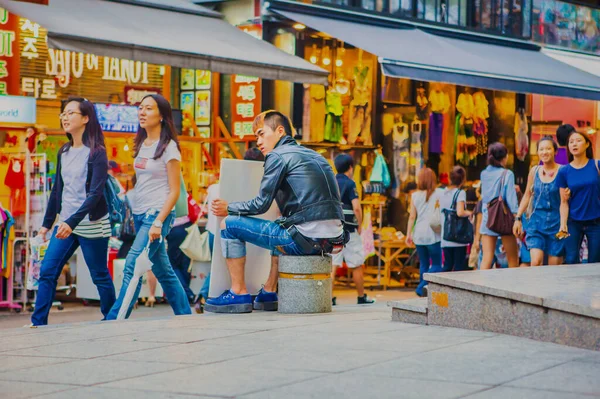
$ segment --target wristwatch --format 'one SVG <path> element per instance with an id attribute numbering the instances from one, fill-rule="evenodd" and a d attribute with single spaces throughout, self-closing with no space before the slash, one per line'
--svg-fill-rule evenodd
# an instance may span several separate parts
<path id="1" fill-rule="evenodd" d="M 152 225 L 153 227 L 162 228 L 163 224 L 163 222 L 157 219 L 155 219 Z"/>
<path id="2" fill-rule="evenodd" d="M 522 214 L 521 216 L 517 215 L 516 217 L 515 215 L 515 221 L 517 221 L 521 222 L 522 220 Z"/>

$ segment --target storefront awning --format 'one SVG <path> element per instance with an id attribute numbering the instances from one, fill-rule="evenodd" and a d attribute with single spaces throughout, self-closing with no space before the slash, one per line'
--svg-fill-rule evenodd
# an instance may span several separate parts
<path id="1" fill-rule="evenodd" d="M 414 27 L 400 28 L 376 26 L 293 12 L 276 10 L 277 13 L 291 20 L 296 21 L 378 56 L 384 74 L 388 76 L 409 78 L 418 80 L 443 82 L 494 90 L 553 95 L 594 100 L 600 100 L 600 77 L 596 76 L 550 57 L 544 54 L 539 47 L 531 44 L 511 43 L 512 47 L 503 45 L 464 40 L 436 35 Z"/>
<path id="2" fill-rule="evenodd" d="M 541 51 L 548 56 L 579 69 L 597 76 L 600 76 L 600 56 L 595 56 L 578 53 L 547 48 L 545 48 Z"/>
<path id="3" fill-rule="evenodd" d="M 209 13 L 202 14 L 183 9 L 161 6 L 152 7 L 151 2 L 91 0 L 51 0 L 48 6 L 4 0 L 0 0 L 0 6 L 15 14 L 38 23 L 48 31 L 48 46 L 53 48 L 146 62 L 160 65 L 164 64 L 183 68 L 202 69 L 228 74 L 238 74 L 274 80 L 283 80 L 296 82 L 326 84 L 328 72 L 298 57 L 285 53 L 267 42 L 255 38 Z"/>

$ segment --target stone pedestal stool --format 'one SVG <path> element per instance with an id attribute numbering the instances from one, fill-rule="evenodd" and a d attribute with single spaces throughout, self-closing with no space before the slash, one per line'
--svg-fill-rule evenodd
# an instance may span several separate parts
<path id="1" fill-rule="evenodd" d="M 282 313 L 294 314 L 311 313 L 327 313 L 332 311 L 332 282 L 331 277 L 332 265 L 330 256 L 279 256 L 278 311 Z"/>

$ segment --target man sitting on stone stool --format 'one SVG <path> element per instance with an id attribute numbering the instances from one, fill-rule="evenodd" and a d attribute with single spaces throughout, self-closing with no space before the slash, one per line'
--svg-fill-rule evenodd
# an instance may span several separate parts
<path id="1" fill-rule="evenodd" d="M 221 239 L 222 253 L 226 260 L 232 286 L 220 296 L 206 301 L 205 311 L 221 313 L 247 313 L 253 310 L 277 310 L 278 299 L 276 292 L 278 276 L 278 255 L 319 255 L 339 252 L 347 241 L 343 229 L 343 214 L 338 186 L 332 168 L 320 154 L 297 144 L 293 138 L 294 130 L 288 117 L 277 111 L 270 110 L 257 115 L 253 123 L 253 131 L 257 139 L 257 146 L 265 156 L 264 172 L 258 196 L 250 201 L 228 203 L 220 198 L 211 202 L 211 211 L 217 217 L 226 217 L 221 224 Z M 272 251 L 272 265 L 267 281 L 254 300 L 247 290 L 245 280 L 246 246 L 247 242 Z M 251 217 L 263 214 L 268 210 L 275 199 L 282 216 L 274 222 Z"/>

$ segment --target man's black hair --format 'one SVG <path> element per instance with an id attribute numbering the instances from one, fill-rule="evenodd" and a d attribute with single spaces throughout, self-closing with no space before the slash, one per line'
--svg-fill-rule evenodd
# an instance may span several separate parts
<path id="1" fill-rule="evenodd" d="M 353 167 L 355 163 L 353 158 L 350 154 L 342 153 L 337 156 L 334 161 L 334 164 L 337 171 L 337 173 L 344 174 Z"/>
<path id="2" fill-rule="evenodd" d="M 576 131 L 576 130 L 572 125 L 568 124 L 563 124 L 557 128 L 556 135 L 557 141 L 559 146 L 564 147 L 568 145 L 569 136 L 570 136 L 572 132 Z"/>

